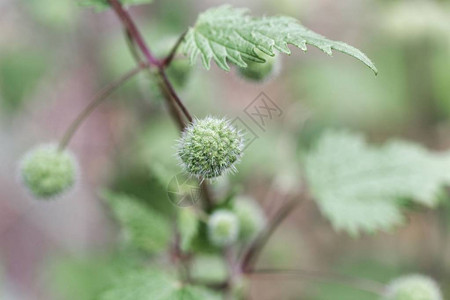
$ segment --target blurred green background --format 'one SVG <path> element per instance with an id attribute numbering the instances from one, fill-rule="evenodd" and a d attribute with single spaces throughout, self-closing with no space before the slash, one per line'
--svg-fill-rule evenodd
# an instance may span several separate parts
<path id="1" fill-rule="evenodd" d="M 133 256 L 120 242 L 116 226 L 97 192 L 105 187 L 136 196 L 163 213 L 170 215 L 174 208 L 167 199 L 166 190 L 167 182 L 180 171 L 174 156 L 174 144 L 178 130 L 171 121 L 154 85 L 145 74 L 134 79 L 119 90 L 91 116 L 76 135 L 70 146 L 81 161 L 80 185 L 65 200 L 35 203 L 22 189 L 16 177 L 17 161 L 30 146 L 38 143 L 58 140 L 71 121 L 99 89 L 133 67 L 133 60 L 124 41 L 122 28 L 112 11 L 97 12 L 78 6 L 74 0 L 0 0 L 0 235 L 0 299 L 94 299 L 96 293 L 110 280 L 108 274 L 133 263 Z M 307 53 L 292 48 L 292 56 L 283 56 L 283 68 L 278 78 L 260 85 L 246 82 L 233 71 L 226 73 L 214 66 L 210 72 L 195 64 L 187 80 L 177 78 L 176 87 L 186 104 L 196 117 L 211 115 L 238 117 L 255 131 L 259 138 L 248 147 L 238 173 L 214 185 L 217 193 L 231 184 L 240 192 L 254 196 L 270 212 L 281 205 L 284 194 L 297 189 L 301 178 L 301 156 L 327 128 L 349 128 L 361 131 L 376 143 L 398 137 L 421 143 L 432 149 L 441 150 L 450 148 L 450 3 L 446 1 L 317 0 L 201 1 L 155 1 L 152 5 L 135 6 L 131 10 L 152 49 L 163 56 L 178 35 L 195 22 L 197 15 L 208 7 L 226 3 L 251 8 L 253 14 L 287 14 L 300 20 L 305 26 L 332 39 L 344 41 L 361 49 L 374 61 L 380 71 L 377 77 L 357 61 L 338 53 L 331 58 L 310 47 Z M 422 272 L 437 278 L 450 298 L 450 199 L 445 199 L 447 204 L 435 211 L 420 208 L 409 214 L 407 225 L 394 232 L 352 238 L 343 233 L 336 233 L 322 216 L 313 202 L 304 203 L 276 233 L 261 258 L 260 266 L 329 270 L 386 282 L 400 274 Z M 262 278 L 251 282 L 251 299 L 371 300 L 377 297 L 340 286 L 299 281 Z M 284 111 L 283 115 L 270 121 L 264 133 L 245 114 L 244 109 L 262 92 L 266 93 Z"/>

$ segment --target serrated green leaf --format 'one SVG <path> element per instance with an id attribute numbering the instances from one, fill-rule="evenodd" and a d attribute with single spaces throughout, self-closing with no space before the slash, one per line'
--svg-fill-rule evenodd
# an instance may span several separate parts
<path id="1" fill-rule="evenodd" d="M 178 213 L 178 220 L 177 224 L 180 235 L 180 246 L 181 250 L 186 252 L 190 250 L 192 241 L 198 232 L 199 226 L 198 220 L 194 210 L 188 208 L 181 208 Z"/>
<path id="2" fill-rule="evenodd" d="M 448 172 L 450 166 L 448 154 L 440 154 L 432 153 L 417 145 L 410 143 L 397 141 L 378 148 L 369 146 L 361 135 L 344 132 L 329 132 L 320 138 L 314 150 L 308 154 L 306 161 L 306 172 L 312 193 L 322 212 L 337 230 L 344 230 L 354 235 L 360 232 L 373 232 L 379 230 L 387 230 L 403 223 L 402 206 L 402 199 L 406 198 L 421 204 L 432 207 L 438 204 L 438 194 L 444 184 L 449 183 Z"/>
<path id="3" fill-rule="evenodd" d="M 108 8 L 109 6 L 108 0 L 78 0 L 79 5 L 84 6 L 92 6 L 99 10 L 102 10 Z M 153 2 L 153 0 L 120 0 L 120 2 L 124 5 L 134 5 L 147 4 Z"/>
<path id="4" fill-rule="evenodd" d="M 148 252 L 153 253 L 166 249 L 169 243 L 172 234 L 169 222 L 159 214 L 140 202 L 136 199 L 130 196 L 122 194 L 116 194 L 109 192 L 103 192 L 102 196 L 109 204 L 115 216 L 121 225 L 122 229 L 126 238 L 131 244 L 137 248 Z"/>
<path id="5" fill-rule="evenodd" d="M 269 56 L 275 55 L 274 49 L 286 54 L 290 54 L 289 44 L 296 46 L 304 51 L 308 50 L 306 45 L 313 45 L 331 56 L 333 49 L 352 56 L 361 61 L 377 74 L 377 69 L 368 57 L 359 50 L 342 42 L 330 40 L 302 26 L 296 19 L 284 16 L 266 17 L 255 18 L 248 15 L 248 9 L 234 8 L 228 5 L 224 5 L 219 7 L 210 9 L 200 15 L 194 27 L 190 28 L 185 38 L 184 51 L 194 63 L 200 54 L 206 70 L 210 68 L 210 62 L 213 58 L 218 66 L 226 71 L 230 69 L 227 63 L 227 59 L 240 67 L 247 67 L 246 60 L 265 62 L 254 50 L 258 49 Z"/>
<path id="6" fill-rule="evenodd" d="M 123 274 L 117 278 L 116 283 L 101 295 L 100 300 L 220 300 L 219 296 L 204 288 L 193 286 L 183 284 L 162 271 L 153 269 L 140 270 Z"/>

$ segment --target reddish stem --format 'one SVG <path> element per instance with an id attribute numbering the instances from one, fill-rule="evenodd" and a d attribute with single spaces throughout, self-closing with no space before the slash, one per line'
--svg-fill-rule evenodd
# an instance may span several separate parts
<path id="1" fill-rule="evenodd" d="M 162 64 L 157 58 L 155 58 L 146 44 L 141 34 L 134 23 L 127 11 L 123 7 L 119 0 L 109 0 L 109 2 L 116 13 L 121 20 L 128 31 L 135 41 L 137 45 L 144 55 L 150 64 L 159 68 Z"/>

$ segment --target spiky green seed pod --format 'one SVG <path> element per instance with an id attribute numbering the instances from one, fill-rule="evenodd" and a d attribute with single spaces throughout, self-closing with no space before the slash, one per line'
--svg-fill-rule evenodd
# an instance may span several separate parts
<path id="1" fill-rule="evenodd" d="M 216 246 L 221 247 L 227 246 L 233 244 L 237 240 L 239 232 L 239 223 L 238 219 L 234 213 L 230 211 L 226 210 L 216 210 L 210 217 L 207 224 L 208 228 L 208 236 L 211 243 Z"/>
<path id="2" fill-rule="evenodd" d="M 242 134 L 231 125 L 228 120 L 208 117 L 204 119 L 196 120 L 185 129 L 178 143 L 178 147 L 177 154 L 184 169 L 190 174 L 197 177 L 210 179 L 220 176 L 226 172 L 231 171 L 235 171 L 235 164 L 238 163 L 243 153 L 244 143 Z"/>
<path id="3" fill-rule="evenodd" d="M 243 241 L 248 241 L 253 239 L 264 228 L 266 221 L 265 216 L 261 208 L 252 198 L 246 197 L 238 197 L 233 204 L 233 211 L 236 215 L 239 221 L 240 227 L 239 238 Z"/>
<path id="4" fill-rule="evenodd" d="M 20 165 L 20 172 L 23 183 L 29 190 L 34 197 L 44 199 L 51 198 L 69 190 L 75 184 L 77 173 L 77 166 L 74 157 L 67 151 L 59 151 L 57 145 L 51 144 L 45 144 L 37 147 L 29 151 L 24 157 Z"/>
<path id="5" fill-rule="evenodd" d="M 428 277 L 421 275 L 409 275 L 396 279 L 389 284 L 384 300 L 442 300 L 443 298 L 440 290 L 438 286 L 434 280 Z"/>
<path id="6" fill-rule="evenodd" d="M 275 77 L 279 72 L 281 68 L 281 60 L 279 56 L 269 56 L 261 53 L 260 56 L 264 58 L 267 62 L 262 63 L 249 60 L 245 60 L 247 67 L 239 67 L 238 70 L 239 74 L 244 78 L 251 81 L 257 82 L 261 82 L 269 80 Z"/>

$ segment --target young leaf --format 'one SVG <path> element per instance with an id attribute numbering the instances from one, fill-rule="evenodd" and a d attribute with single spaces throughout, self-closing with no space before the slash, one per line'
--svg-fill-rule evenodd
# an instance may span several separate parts
<path id="1" fill-rule="evenodd" d="M 102 10 L 108 8 L 109 6 L 108 0 L 78 0 L 78 3 L 82 6 L 92 6 L 99 10 Z M 153 0 L 120 0 L 120 2 L 124 5 L 134 5 L 145 4 L 153 2 Z"/>
<path id="2" fill-rule="evenodd" d="M 120 223 L 127 239 L 129 240 L 132 245 L 142 250 L 152 253 L 164 250 L 168 246 L 171 236 L 170 226 L 167 220 L 159 214 L 132 197 L 125 195 L 108 192 L 103 192 L 102 196 L 109 204 L 115 216 Z"/>
<path id="3" fill-rule="evenodd" d="M 332 49 L 345 53 L 361 61 L 377 74 L 377 69 L 368 57 L 359 50 L 342 42 L 333 41 L 309 30 L 300 24 L 296 19 L 284 16 L 266 17 L 255 18 L 248 15 L 248 9 L 234 8 L 228 5 L 224 5 L 219 7 L 210 9 L 200 15 L 194 27 L 190 28 L 185 38 L 184 52 L 189 55 L 192 63 L 200 55 L 206 69 L 210 69 L 210 60 L 214 59 L 218 66 L 226 71 L 230 69 L 227 63 L 227 59 L 241 67 L 247 67 L 245 60 L 264 62 L 265 60 L 256 53 L 255 48 L 268 55 L 275 56 L 274 49 L 286 54 L 290 54 L 290 50 L 287 45 L 291 44 L 305 51 L 307 50 L 307 44 L 314 46 L 332 56 Z"/>
<path id="4" fill-rule="evenodd" d="M 329 132 L 319 139 L 315 149 L 306 158 L 306 174 L 311 187 L 311 191 L 322 212 L 337 230 L 344 230 L 356 236 L 360 231 L 371 232 L 379 230 L 387 230 L 402 223 L 401 200 L 406 198 L 430 207 L 437 205 L 438 201 L 438 193 L 445 183 L 449 183 L 448 172 L 450 165 L 448 154 L 438 154 L 432 153 L 416 145 L 405 142 L 392 142 L 380 148 L 370 147 L 360 135 L 343 132 Z"/>
<path id="5" fill-rule="evenodd" d="M 117 277 L 115 283 L 101 295 L 100 300 L 219 300 L 220 297 L 207 289 L 183 284 L 162 271 L 154 269 L 147 269 L 128 272 Z"/>

